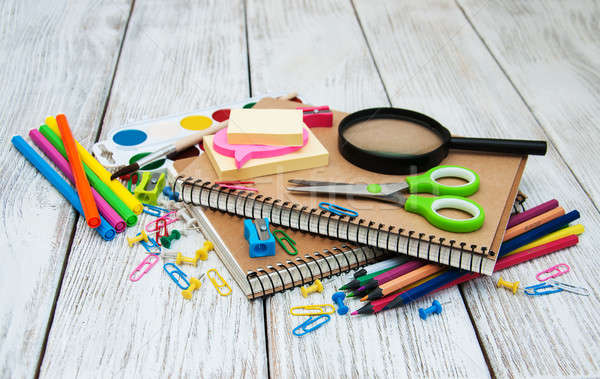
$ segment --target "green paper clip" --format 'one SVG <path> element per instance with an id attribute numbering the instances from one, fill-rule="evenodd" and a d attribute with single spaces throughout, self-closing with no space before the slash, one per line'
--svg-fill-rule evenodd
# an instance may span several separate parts
<path id="1" fill-rule="evenodd" d="M 288 236 L 287 233 L 282 230 L 274 230 L 272 233 L 276 240 L 286 253 L 290 255 L 296 255 L 298 254 L 298 250 L 295 245 L 296 245 L 295 241 Z M 283 241 L 286 241 L 291 248 L 293 249 L 293 252 L 288 249 L 288 246 L 283 243 Z M 284 235 L 282 236 L 284 237 L 279 238 L 278 234 Z"/>

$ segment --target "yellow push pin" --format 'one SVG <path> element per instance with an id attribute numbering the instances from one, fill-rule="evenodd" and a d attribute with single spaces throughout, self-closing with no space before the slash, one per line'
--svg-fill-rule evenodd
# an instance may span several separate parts
<path id="1" fill-rule="evenodd" d="M 191 277 L 189 281 L 190 285 L 187 289 L 181 291 L 182 296 L 186 299 L 188 300 L 192 299 L 193 291 L 198 290 L 201 286 L 201 280 L 204 275 L 204 273 L 197 278 Z"/>
<path id="2" fill-rule="evenodd" d="M 145 230 L 142 230 L 140 234 L 138 236 L 131 238 L 127 237 L 130 248 L 131 246 L 132 248 L 134 244 L 137 243 L 141 242 L 142 240 L 149 243 L 149 240 Z"/>
<path id="3" fill-rule="evenodd" d="M 184 264 L 189 264 L 194 266 L 198 266 L 197 265 L 198 258 L 194 257 L 191 257 L 183 256 L 181 252 L 180 251 L 177 255 L 176 260 L 176 264 L 179 265 L 186 263 Z"/>
<path id="4" fill-rule="evenodd" d="M 301 291 L 302 295 L 306 298 L 310 293 L 317 292 L 321 293 L 323 290 L 323 285 L 319 279 L 316 279 L 313 284 L 307 287 L 301 287 Z"/>
<path id="5" fill-rule="evenodd" d="M 498 280 L 497 285 L 497 287 L 504 287 L 509 289 L 512 290 L 513 294 L 516 294 L 517 291 L 519 286 L 520 281 L 511 282 L 505 281 L 501 276 Z"/>
<path id="6" fill-rule="evenodd" d="M 198 259 L 203 260 L 207 260 L 208 256 L 208 252 L 214 248 L 213 243 L 210 241 L 205 241 L 203 247 L 197 250 L 195 254 L 196 260 L 197 261 Z"/>

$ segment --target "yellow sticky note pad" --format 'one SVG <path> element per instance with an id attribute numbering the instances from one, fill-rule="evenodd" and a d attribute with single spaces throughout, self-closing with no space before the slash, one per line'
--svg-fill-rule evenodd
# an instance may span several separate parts
<path id="1" fill-rule="evenodd" d="M 305 126 L 303 119 L 303 115 L 302 110 L 286 109 L 232 109 L 230 115 L 228 125 L 227 138 L 228 144 L 240 144 L 290 146 L 298 146 L 302 145 L 302 131 Z"/>
<path id="2" fill-rule="evenodd" d="M 283 155 L 274 157 L 251 159 L 244 164 L 240 169 L 237 169 L 234 158 L 222 155 L 214 150 L 213 143 L 214 135 L 204 136 L 204 148 L 207 155 L 220 180 L 239 180 L 259 177 L 273 174 L 324 166 L 328 165 L 329 155 L 326 149 L 314 135 L 309 128 L 305 127 L 309 135 L 307 144 L 299 150 Z"/>

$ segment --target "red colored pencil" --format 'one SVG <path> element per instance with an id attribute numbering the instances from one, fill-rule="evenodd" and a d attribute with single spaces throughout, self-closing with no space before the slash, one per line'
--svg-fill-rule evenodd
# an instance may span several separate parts
<path id="1" fill-rule="evenodd" d="M 56 119 L 61 136 L 73 174 L 78 195 L 84 212 L 84 216 L 89 227 L 94 228 L 100 226 L 101 222 L 98 210 L 92 194 L 91 188 L 84 170 L 72 133 L 65 115 L 59 114 Z"/>

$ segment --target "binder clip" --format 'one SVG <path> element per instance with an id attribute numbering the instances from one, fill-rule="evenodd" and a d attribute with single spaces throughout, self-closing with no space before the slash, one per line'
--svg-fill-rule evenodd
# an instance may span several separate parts
<path id="1" fill-rule="evenodd" d="M 275 256 L 275 239 L 269 228 L 269 221 L 268 217 L 263 219 L 244 219 L 244 236 L 249 244 L 249 254 L 251 258 L 270 256 Z"/>
<path id="2" fill-rule="evenodd" d="M 333 121 L 333 115 L 329 107 L 325 105 L 326 106 L 306 107 L 300 107 L 296 108 L 303 111 L 303 120 L 306 125 L 311 128 L 314 127 L 332 127 Z"/>
<path id="3" fill-rule="evenodd" d="M 153 268 L 156 263 L 160 260 L 158 256 L 153 254 L 148 254 L 142 261 L 132 272 L 129 277 L 130 281 L 135 282 L 139 280 L 149 271 Z M 145 266 L 144 272 L 140 270 L 142 270 Z M 141 271 L 140 275 L 137 274 Z"/>
<path id="4" fill-rule="evenodd" d="M 319 328 L 325 324 L 330 321 L 331 317 L 327 314 L 321 314 L 323 315 L 309 317 L 308 319 L 293 329 L 292 334 L 299 337 L 303 336 Z M 324 320 L 318 324 L 317 322 L 322 319 Z"/>
<path id="5" fill-rule="evenodd" d="M 216 269 L 209 269 L 206 274 L 209 279 L 219 294 L 219 295 L 223 296 L 227 296 L 231 294 L 232 290 L 228 283 L 223 279 Z M 222 293 L 221 288 L 227 288 L 229 292 L 223 292 Z M 215 273 L 216 277 L 210 275 L 208 274 L 212 272 L 213 272 Z M 216 276 L 221 282 L 222 283 L 217 283 Z"/>
<path id="6" fill-rule="evenodd" d="M 157 205 L 157 200 L 158 196 L 161 192 L 165 185 L 165 174 L 156 172 L 153 173 L 149 172 L 143 172 L 141 181 L 135 186 L 134 195 L 139 201 L 143 203 L 147 203 L 153 205 Z"/>
<path id="7" fill-rule="evenodd" d="M 570 271 L 570 267 L 566 264 L 564 263 L 560 263 L 545 270 L 540 272 L 535 276 L 537 280 L 542 282 L 565 274 L 569 272 Z M 550 275 L 543 275 L 545 274 L 552 274 Z"/>
<path id="8" fill-rule="evenodd" d="M 164 272 L 165 271 L 180 289 L 185 290 L 189 288 L 190 284 L 187 278 L 187 274 L 184 273 L 179 267 L 172 263 L 167 263 L 163 265 Z M 167 267 L 172 267 L 174 268 L 170 271 Z M 182 282 L 186 285 L 182 285 L 181 283 Z"/>

